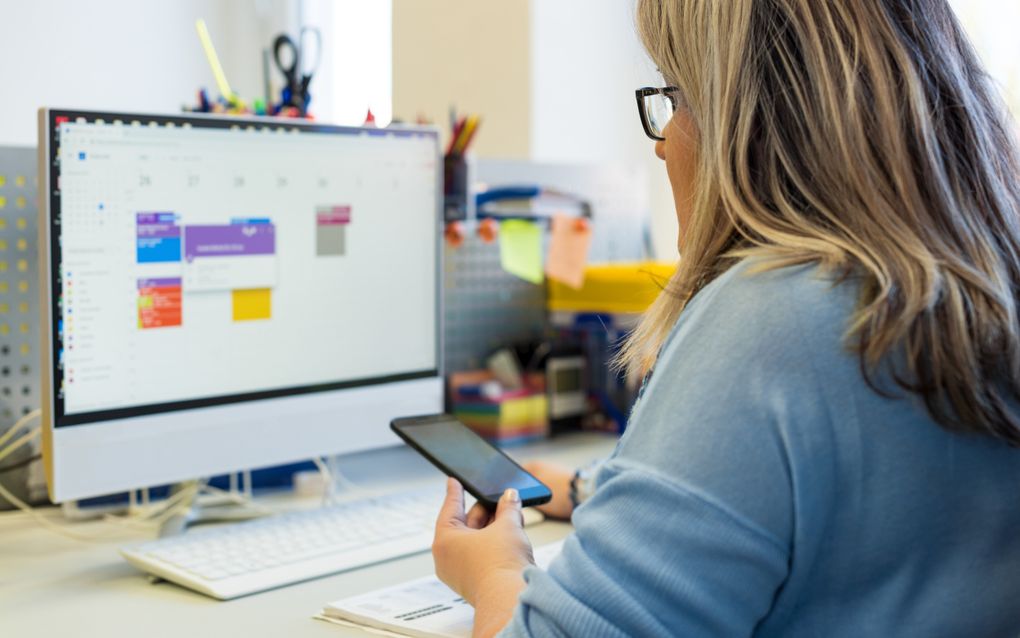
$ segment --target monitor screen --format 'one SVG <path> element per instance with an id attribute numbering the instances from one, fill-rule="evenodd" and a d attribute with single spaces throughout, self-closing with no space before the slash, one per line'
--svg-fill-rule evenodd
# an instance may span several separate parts
<path id="1" fill-rule="evenodd" d="M 49 219 L 53 421 L 56 428 L 134 416 L 436 376 L 438 367 L 438 155 L 436 133 L 428 130 L 366 130 L 271 121 L 232 121 L 228 118 L 151 117 L 51 111 Z"/>

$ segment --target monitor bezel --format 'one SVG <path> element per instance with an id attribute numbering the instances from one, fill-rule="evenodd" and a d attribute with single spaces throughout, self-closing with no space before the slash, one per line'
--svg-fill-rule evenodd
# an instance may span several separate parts
<path id="1" fill-rule="evenodd" d="M 434 238 L 437 264 L 434 275 L 436 302 L 434 367 L 395 374 L 185 400 L 68 414 L 64 413 L 64 401 L 60 391 L 63 373 L 60 363 L 60 275 L 61 253 L 59 227 L 60 191 L 56 187 L 58 174 L 59 125 L 66 121 L 102 121 L 107 125 L 131 126 L 134 121 L 145 127 L 154 122 L 159 125 L 189 126 L 196 128 L 228 129 L 239 128 L 298 129 L 302 132 L 339 135 L 400 136 L 424 136 L 432 139 L 438 166 L 442 166 L 438 130 L 429 126 L 402 126 L 398 128 L 352 127 L 285 118 L 210 115 L 198 113 L 184 115 L 48 108 L 40 110 L 40 121 L 45 127 L 40 136 L 46 143 L 41 156 L 40 186 L 46 189 L 40 213 L 41 254 L 45 262 L 41 272 L 44 276 L 43 302 L 46 364 L 42 373 L 47 377 L 48 390 L 44 399 L 48 404 L 49 421 L 55 429 L 242 403 L 359 388 L 442 376 L 442 280 L 440 263 L 442 252 L 442 176 L 437 172 Z"/>

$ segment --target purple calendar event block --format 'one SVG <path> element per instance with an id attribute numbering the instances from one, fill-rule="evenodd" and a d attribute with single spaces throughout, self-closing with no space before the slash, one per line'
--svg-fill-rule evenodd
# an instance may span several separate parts
<path id="1" fill-rule="evenodd" d="M 275 228 L 274 224 L 257 223 L 245 225 L 238 224 L 220 225 L 187 225 L 184 230 L 185 258 L 189 263 L 196 258 L 234 256 L 275 255 Z"/>
<path id="2" fill-rule="evenodd" d="M 182 284 L 182 278 L 178 277 L 173 277 L 169 278 L 158 278 L 138 279 L 137 285 L 139 289 L 148 288 L 171 287 L 175 286 L 180 287 Z"/>
<path id="3" fill-rule="evenodd" d="M 136 213 L 137 238 L 175 238 L 180 237 L 181 230 L 176 221 L 176 217 L 174 213 Z"/>
<path id="4" fill-rule="evenodd" d="M 177 216 L 171 212 L 145 212 L 136 214 L 136 259 L 138 263 L 180 262 L 181 244 L 181 229 L 177 222 Z"/>

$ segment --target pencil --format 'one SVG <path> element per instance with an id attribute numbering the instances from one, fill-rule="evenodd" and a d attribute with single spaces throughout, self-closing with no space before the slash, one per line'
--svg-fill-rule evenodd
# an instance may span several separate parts
<path id="1" fill-rule="evenodd" d="M 462 143 L 459 148 L 458 153 L 462 154 L 466 153 L 479 127 L 481 118 L 476 115 L 469 123 L 468 129 L 462 137 L 464 138 Z"/>
<path id="2" fill-rule="evenodd" d="M 461 117 L 456 123 L 453 128 L 446 154 L 449 155 L 453 154 L 456 143 L 465 124 L 465 118 Z"/>

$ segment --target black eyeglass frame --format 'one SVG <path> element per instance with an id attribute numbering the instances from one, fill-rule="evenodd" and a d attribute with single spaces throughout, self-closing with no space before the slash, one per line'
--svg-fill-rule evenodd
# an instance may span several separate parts
<path id="1" fill-rule="evenodd" d="M 672 104 L 674 113 L 679 107 L 679 88 L 672 86 L 664 87 L 644 87 L 640 88 L 635 91 L 640 120 L 645 133 L 651 139 L 657 141 L 665 141 L 664 137 L 655 134 L 652 129 L 645 107 L 645 98 L 654 95 L 662 95 L 668 98 Z"/>

